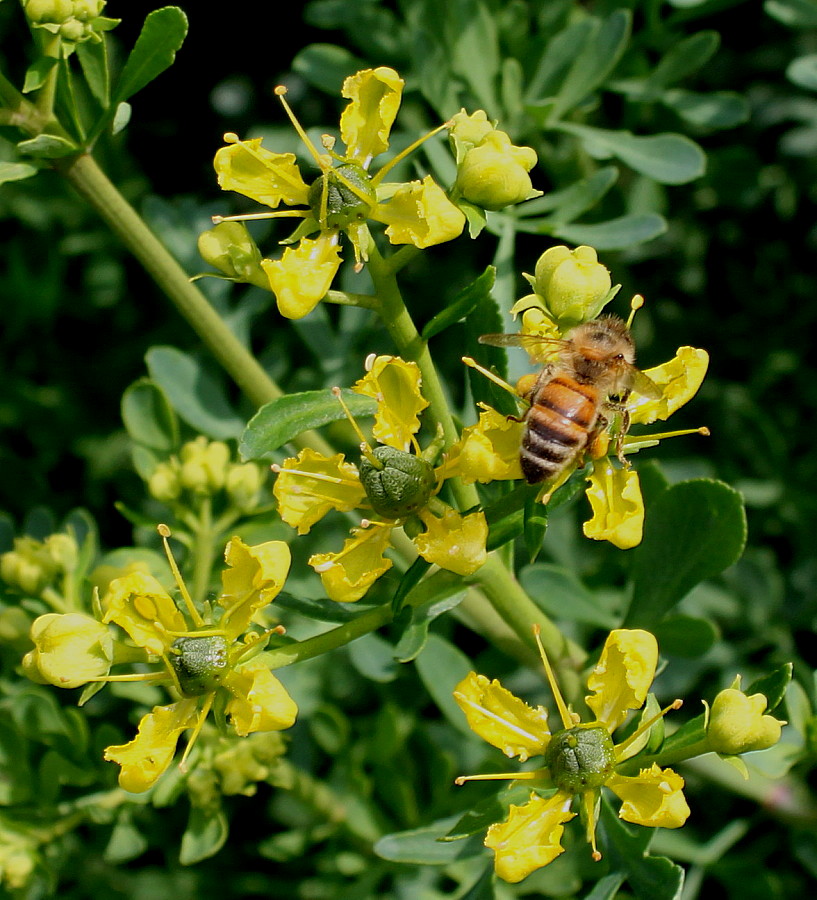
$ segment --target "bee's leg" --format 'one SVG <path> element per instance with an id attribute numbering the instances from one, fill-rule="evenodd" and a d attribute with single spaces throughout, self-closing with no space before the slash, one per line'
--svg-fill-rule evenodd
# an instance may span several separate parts
<path id="1" fill-rule="evenodd" d="M 623 453 L 623 442 L 631 424 L 629 411 L 626 405 L 626 401 L 630 392 L 627 391 L 614 401 L 609 399 L 605 402 L 604 406 L 612 411 L 620 417 L 620 425 L 615 436 L 615 446 L 616 456 L 624 468 L 631 469 L 631 463 L 626 458 Z"/>

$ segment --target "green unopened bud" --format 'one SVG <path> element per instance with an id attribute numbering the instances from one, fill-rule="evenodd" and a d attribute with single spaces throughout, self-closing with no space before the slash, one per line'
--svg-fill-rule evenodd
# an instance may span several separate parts
<path id="1" fill-rule="evenodd" d="M 720 692 L 713 701 L 708 721 L 707 734 L 711 750 L 724 755 L 736 755 L 747 752 L 766 749 L 777 743 L 780 738 L 782 722 L 771 716 L 765 714 L 767 699 L 762 693 L 748 696 L 736 688 L 729 688 Z"/>
<path id="2" fill-rule="evenodd" d="M 469 115 L 464 109 L 450 119 L 449 135 L 457 151 L 457 163 L 461 162 L 462 158 L 467 151 L 477 146 L 491 133 L 495 130 L 495 124 L 489 121 L 485 111 L 480 109 Z"/>
<path id="3" fill-rule="evenodd" d="M 173 643 L 170 658 L 182 692 L 186 697 L 193 697 L 214 691 L 218 687 L 228 670 L 228 647 L 226 639 L 218 634 L 199 637 L 192 636 L 179 638 Z"/>
<path id="4" fill-rule="evenodd" d="M 61 24 L 73 16 L 74 5 L 73 0 L 27 0 L 24 7 L 27 16 L 32 23 L 50 23 Z"/>
<path id="5" fill-rule="evenodd" d="M 168 503 L 178 499 L 182 490 L 182 486 L 180 478 L 180 468 L 178 460 L 174 459 L 159 463 L 149 477 L 147 483 L 148 490 L 151 496 L 163 503 Z"/>
<path id="6" fill-rule="evenodd" d="M 226 749 L 215 756 L 213 762 L 213 769 L 219 777 L 221 793 L 225 795 L 242 794 L 250 797 L 255 793 L 257 783 L 266 780 L 275 768 L 278 759 L 286 753 L 286 743 L 282 735 L 276 732 L 259 732 L 240 739 L 233 740 Z"/>
<path id="7" fill-rule="evenodd" d="M 88 40 L 101 40 L 98 32 L 111 30 L 119 21 L 100 16 L 105 5 L 105 0 L 25 0 L 24 7 L 27 17 L 35 28 L 41 28 L 53 34 L 57 34 L 70 45 Z"/>
<path id="8" fill-rule="evenodd" d="M 556 246 L 548 249 L 537 261 L 533 283 L 535 292 L 541 297 L 550 314 L 562 324 L 573 325 L 595 318 L 610 298 L 611 282 L 609 271 L 598 261 L 596 251 L 590 246 L 581 246 L 571 250 L 565 246 Z"/>
<path id="9" fill-rule="evenodd" d="M 47 537 L 44 543 L 46 551 L 62 572 L 71 572 L 77 567 L 79 559 L 79 548 L 75 538 L 71 535 L 64 533 L 56 533 Z"/>
<path id="10" fill-rule="evenodd" d="M 229 466 L 226 477 L 225 488 L 227 493 L 236 507 L 243 511 L 248 511 L 256 506 L 266 474 L 258 465 L 250 462 L 243 464 L 233 464 Z"/>
<path id="11" fill-rule="evenodd" d="M 109 671 L 113 657 L 113 640 L 107 626 L 89 616 L 79 613 L 49 614 L 38 617 L 31 625 L 30 637 L 36 647 L 24 658 L 23 668 L 26 674 L 36 671 L 46 682 L 62 688 L 72 688 L 87 683 L 90 679 L 104 677 Z"/>
<path id="12" fill-rule="evenodd" d="M 606 727 L 598 725 L 580 725 L 556 732 L 552 735 L 545 753 L 545 764 L 549 771 L 552 779 L 558 788 L 569 793 L 578 793 L 598 788 L 605 784 L 613 772 L 616 760 L 613 742 Z"/>
<path id="13" fill-rule="evenodd" d="M 317 178 L 309 188 L 308 203 L 316 220 L 320 222 L 323 228 L 345 228 L 356 221 L 367 218 L 377 202 L 376 194 L 371 184 L 371 178 L 361 166 L 353 163 L 346 163 Z"/>
<path id="14" fill-rule="evenodd" d="M 380 445 L 371 452 L 382 465 L 381 469 L 364 456 L 360 462 L 359 469 L 360 481 L 375 512 L 389 519 L 403 518 L 426 506 L 436 486 L 433 467 L 426 460 L 390 446 Z"/>
<path id="15" fill-rule="evenodd" d="M 229 462 L 230 452 L 226 444 L 220 441 L 210 442 L 201 435 L 194 440 L 183 445 L 180 451 L 181 466 L 180 471 L 180 480 L 183 487 L 196 493 L 209 494 L 216 492 L 224 486 Z"/>
<path id="16" fill-rule="evenodd" d="M 38 596 L 57 576 L 59 569 L 43 543 L 28 536 L 14 539 L 14 548 L 0 556 L 0 576 L 9 585 L 30 596 Z"/>
<path id="17" fill-rule="evenodd" d="M 521 202 L 541 193 L 533 190 L 529 172 L 537 162 L 537 154 L 532 148 L 514 146 L 505 132 L 496 130 L 487 134 L 480 144 L 467 151 L 458 169 L 456 186 L 467 201 L 488 210 L 499 210 L 509 205 Z"/>
<path id="18" fill-rule="evenodd" d="M 250 283 L 268 290 L 269 286 L 268 279 L 260 264 L 262 257 L 261 253 L 244 224 L 240 222 L 224 221 L 201 234 L 198 239 L 198 250 L 204 260 L 229 278 L 242 283 Z"/>

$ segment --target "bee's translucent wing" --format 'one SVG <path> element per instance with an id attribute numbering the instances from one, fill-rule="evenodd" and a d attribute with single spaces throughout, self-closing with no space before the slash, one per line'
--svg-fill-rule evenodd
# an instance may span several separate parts
<path id="1" fill-rule="evenodd" d="M 663 396 L 663 392 L 659 386 L 648 376 L 643 372 L 633 367 L 632 371 L 631 390 L 649 399 L 659 399 Z"/>
<path id="2" fill-rule="evenodd" d="M 479 343 L 500 347 L 515 346 L 524 348 L 534 360 L 543 361 L 550 354 L 561 349 L 571 346 L 570 342 L 556 338 L 551 338 L 539 335 L 520 333 L 500 333 L 483 335 L 478 338 Z"/>

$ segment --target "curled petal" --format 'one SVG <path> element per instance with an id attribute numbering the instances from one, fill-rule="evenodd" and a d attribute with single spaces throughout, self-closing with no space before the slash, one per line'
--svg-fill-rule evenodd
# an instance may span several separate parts
<path id="1" fill-rule="evenodd" d="M 446 509 L 442 517 L 438 518 L 427 509 L 417 512 L 427 530 L 415 538 L 415 544 L 420 555 L 429 562 L 460 575 L 470 575 L 477 571 L 484 563 L 487 557 L 486 544 L 489 529 L 483 512 L 477 512 L 463 516 L 454 509 Z"/>
<path id="2" fill-rule="evenodd" d="M 217 151 L 214 163 L 219 185 L 225 190 L 233 190 L 274 209 L 282 202 L 288 205 L 307 205 L 309 189 L 300 174 L 294 153 L 274 153 L 261 147 L 261 138 L 231 143 Z"/>
<path id="3" fill-rule="evenodd" d="M 224 557 L 229 567 L 222 572 L 223 591 L 218 603 L 226 610 L 222 622 L 227 637 L 234 639 L 246 630 L 255 612 L 273 601 L 283 586 L 289 571 L 291 556 L 288 545 L 281 541 L 271 541 L 251 547 L 246 544 L 238 537 L 233 537 L 226 546 Z"/>
<path id="4" fill-rule="evenodd" d="M 243 737 L 255 732 L 283 730 L 292 726 L 297 718 L 297 706 L 281 683 L 262 661 L 258 660 L 239 667 L 225 677 L 223 684 L 233 694 L 233 698 L 227 703 L 226 710 L 238 735 Z"/>
<path id="5" fill-rule="evenodd" d="M 356 393 L 371 397 L 377 401 L 373 436 L 380 442 L 400 450 L 408 450 L 411 445 L 411 438 L 420 429 L 419 413 L 429 405 L 420 392 L 421 378 L 419 367 L 413 362 L 407 362 L 394 356 L 378 356 L 374 360 L 368 373 L 351 388 Z"/>
<path id="6" fill-rule="evenodd" d="M 49 683 L 59 687 L 72 688 L 84 684 L 91 679 L 103 677 L 108 674 L 113 657 L 113 640 L 108 627 L 89 616 L 79 613 L 56 614 L 52 613 L 40 616 L 31 624 L 30 636 L 36 647 L 26 657 L 25 666 L 32 668 Z"/>
<path id="7" fill-rule="evenodd" d="M 404 82 L 393 69 L 385 66 L 361 71 L 345 80 L 342 89 L 342 96 L 351 100 L 341 116 L 340 125 L 341 137 L 347 149 L 347 157 L 355 160 L 365 167 L 373 156 L 377 156 L 388 148 L 388 137 L 400 105 Z"/>
<path id="8" fill-rule="evenodd" d="M 550 740 L 546 711 L 541 705 L 533 709 L 506 689 L 495 679 L 491 681 L 484 676 L 472 672 L 455 687 L 454 697 L 465 714 L 470 728 L 487 742 L 501 750 L 508 757 L 518 757 L 522 763 L 532 756 L 543 755 Z"/>
<path id="9" fill-rule="evenodd" d="M 682 791 L 684 784 L 683 778 L 670 769 L 662 769 L 654 762 L 651 768 L 641 770 L 638 776 L 632 777 L 613 775 L 606 784 L 623 802 L 619 815 L 624 820 L 635 824 L 652 827 L 676 828 L 682 826 L 689 815 L 690 811 Z"/>
<path id="10" fill-rule="evenodd" d="M 280 313 L 286 318 L 297 319 L 307 315 L 327 293 L 342 261 L 336 233 L 326 233 L 313 240 L 304 237 L 296 248 L 287 247 L 280 260 L 262 260 L 261 265 L 268 278 L 270 287 L 275 295 Z"/>
<path id="11" fill-rule="evenodd" d="M 659 419 L 664 420 L 692 398 L 698 390 L 706 374 L 709 358 L 708 353 L 704 350 L 686 346 L 678 349 L 676 356 L 668 362 L 644 372 L 661 391 L 661 396 L 655 400 L 633 392 L 626 402 L 632 424 L 649 424 Z"/>
<path id="12" fill-rule="evenodd" d="M 140 721 L 136 737 L 127 744 L 107 747 L 104 752 L 104 758 L 120 764 L 119 784 L 124 790 L 134 793 L 140 793 L 150 788 L 169 766 L 175 754 L 177 742 L 181 732 L 195 725 L 196 701 L 191 698 L 165 707 L 156 707 Z"/>
<path id="13" fill-rule="evenodd" d="M 156 578 L 141 572 L 134 572 L 111 582 L 102 602 L 104 612 L 103 623 L 114 622 L 125 630 L 136 644 L 156 655 L 161 655 L 173 642 L 178 634 L 188 631 L 184 617 Z"/>
<path id="14" fill-rule="evenodd" d="M 344 512 L 357 508 L 365 501 L 366 496 L 358 476 L 358 470 L 353 464 L 345 462 L 343 454 L 326 457 L 306 447 L 297 457 L 285 460 L 275 482 L 273 491 L 278 503 L 280 517 L 288 524 L 298 529 L 299 534 L 307 534 L 311 527 L 332 509 Z"/>
<path id="15" fill-rule="evenodd" d="M 631 469 L 615 468 L 608 457 L 594 461 L 586 491 L 593 513 L 592 518 L 584 523 L 583 530 L 586 537 L 596 540 L 607 540 L 621 549 L 629 549 L 636 546 L 641 542 L 643 534 L 644 506 L 637 472 Z"/>
<path id="16" fill-rule="evenodd" d="M 352 536 L 345 541 L 343 549 L 338 554 L 328 553 L 313 555 L 308 562 L 320 575 L 324 588 L 331 599 L 341 602 L 354 602 L 364 596 L 372 584 L 392 566 L 392 562 L 383 555 L 389 544 L 391 528 L 382 526 L 374 526 L 367 528 L 356 528 L 352 530 Z"/>
<path id="17" fill-rule="evenodd" d="M 534 871 L 548 864 L 564 851 L 561 841 L 565 823 L 576 815 L 570 811 L 571 796 L 558 790 L 551 798 L 545 799 L 532 792 L 529 801 L 521 806 L 511 806 L 508 818 L 505 822 L 492 825 L 488 831 L 484 844 L 495 852 L 495 869 L 498 876 L 507 882 L 514 883 L 521 881 Z"/>
<path id="18" fill-rule="evenodd" d="M 611 733 L 625 720 L 628 711 L 640 708 L 644 703 L 655 674 L 658 657 L 657 641 L 651 633 L 638 629 L 619 629 L 611 632 L 606 641 L 599 661 L 591 673 L 587 685 L 593 695 L 585 698 L 588 705 L 593 711 L 597 720 L 605 725 Z"/>
<path id="19" fill-rule="evenodd" d="M 388 202 L 377 206 L 371 217 L 387 225 L 386 234 L 392 244 L 411 244 L 419 248 L 425 248 L 454 239 L 460 235 L 465 225 L 465 215 L 448 198 L 443 190 L 429 175 L 422 180 L 401 185 Z"/>
<path id="20" fill-rule="evenodd" d="M 460 476 L 465 483 L 486 483 L 497 480 L 522 479 L 522 474 L 519 459 L 519 452 L 524 424 L 504 416 L 491 408 L 480 414 L 478 424 L 464 428 L 459 441 L 451 446 L 444 470 L 445 477 Z"/>

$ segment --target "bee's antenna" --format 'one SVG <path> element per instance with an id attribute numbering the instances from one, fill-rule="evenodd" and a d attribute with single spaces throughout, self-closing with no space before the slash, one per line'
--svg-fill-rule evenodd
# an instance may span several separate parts
<path id="1" fill-rule="evenodd" d="M 643 296 L 639 294 L 635 294 L 630 303 L 631 311 L 626 323 L 627 330 L 630 330 L 633 322 L 636 311 L 644 305 L 645 301 Z"/>

